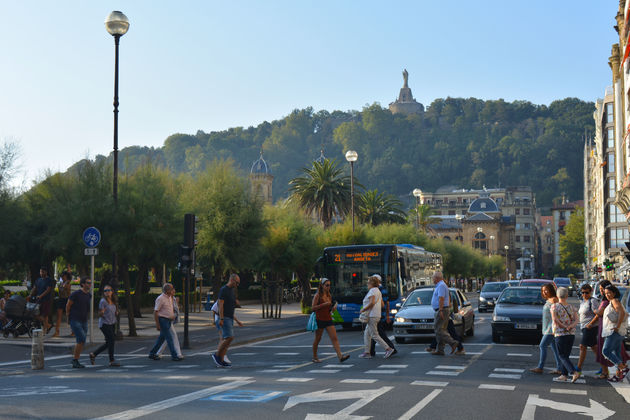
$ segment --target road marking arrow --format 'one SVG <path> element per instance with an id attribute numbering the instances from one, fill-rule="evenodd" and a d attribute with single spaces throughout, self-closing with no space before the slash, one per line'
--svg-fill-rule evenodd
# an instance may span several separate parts
<path id="1" fill-rule="evenodd" d="M 346 419 L 352 419 L 356 420 L 370 418 L 363 416 L 355 416 L 350 415 L 376 398 L 394 388 L 389 386 L 379 388 L 370 390 L 358 390 L 339 392 L 335 392 L 327 393 L 330 389 L 321 390 L 294 396 L 289 398 L 283 410 L 283 412 L 299 404 L 304 403 L 328 401 L 351 399 L 357 399 L 359 400 L 336 413 L 332 414 L 307 414 L 306 419 L 333 419 L 337 420 Z"/>
<path id="2" fill-rule="evenodd" d="M 536 407 L 544 407 L 556 410 L 579 414 L 593 418 L 593 420 L 603 420 L 615 414 L 615 411 L 610 410 L 601 404 L 589 398 L 590 407 L 539 398 L 538 394 L 530 394 L 527 401 L 522 415 L 521 420 L 534 420 L 534 416 Z"/>

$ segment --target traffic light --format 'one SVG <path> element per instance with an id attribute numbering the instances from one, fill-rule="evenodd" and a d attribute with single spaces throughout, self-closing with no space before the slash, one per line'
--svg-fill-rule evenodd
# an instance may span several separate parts
<path id="1" fill-rule="evenodd" d="M 604 266 L 606 271 L 610 271 L 614 270 L 614 263 L 611 261 L 607 259 L 604 262 Z"/>

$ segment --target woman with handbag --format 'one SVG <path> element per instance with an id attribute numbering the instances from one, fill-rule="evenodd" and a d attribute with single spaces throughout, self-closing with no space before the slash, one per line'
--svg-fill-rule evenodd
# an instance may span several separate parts
<path id="1" fill-rule="evenodd" d="M 110 367 L 118 367 L 121 365 L 114 359 L 115 333 L 116 318 L 118 314 L 117 301 L 116 297 L 113 293 L 113 289 L 109 284 L 103 287 L 103 296 L 99 303 L 99 326 L 105 338 L 105 343 L 98 348 L 93 352 L 89 354 L 91 364 L 94 365 L 95 363 L 96 356 L 106 349 L 108 350 L 110 365 Z"/>
<path id="2" fill-rule="evenodd" d="M 605 339 L 602 351 L 604 357 L 617 366 L 617 374 L 608 380 L 612 382 L 621 382 L 629 372 L 629 368 L 621 356 L 621 350 L 624 345 L 623 340 L 624 338 L 620 332 L 625 332 L 627 325 L 627 317 L 626 312 L 619 300 L 621 295 L 617 287 L 610 285 L 605 288 L 605 293 L 609 303 L 603 315 L 603 320 L 602 335 Z"/>
<path id="3" fill-rule="evenodd" d="M 312 362 L 319 363 L 322 361 L 317 357 L 318 346 L 321 340 L 324 330 L 326 330 L 336 352 L 340 362 L 343 362 L 350 357 L 348 354 L 344 355 L 341 352 L 339 343 L 331 313 L 335 308 L 337 304 L 333 304 L 330 288 L 331 284 L 327 278 L 322 278 L 318 287 L 318 291 L 313 298 L 311 309 L 315 313 L 317 325 L 314 341 L 312 346 L 313 350 L 313 355 Z"/>
<path id="4" fill-rule="evenodd" d="M 177 298 L 174 295 L 173 300 L 173 307 L 175 318 L 171 324 L 169 331 L 173 340 L 173 344 L 176 351 L 177 358 L 183 359 L 184 357 L 181 351 L 181 349 L 177 334 L 175 328 L 175 324 L 179 323 L 179 310 Z M 156 354 L 156 355 L 160 356 L 165 349 L 167 345 L 166 340 L 160 348 Z"/>
<path id="5" fill-rule="evenodd" d="M 366 325 L 364 333 L 364 338 L 365 350 L 363 354 L 359 355 L 360 358 L 373 358 L 370 354 L 371 341 L 374 340 L 385 349 L 385 354 L 384 358 L 388 358 L 393 354 L 394 349 L 388 346 L 378 333 L 377 323 L 379 322 L 381 315 L 382 296 L 378 286 L 380 285 L 380 275 L 373 275 L 368 278 L 368 292 L 364 298 L 363 303 L 363 307 L 360 312 L 360 318 Z"/>

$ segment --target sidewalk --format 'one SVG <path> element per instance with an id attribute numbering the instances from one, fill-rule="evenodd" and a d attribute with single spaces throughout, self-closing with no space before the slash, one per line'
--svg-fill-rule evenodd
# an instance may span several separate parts
<path id="1" fill-rule="evenodd" d="M 236 309 L 236 317 L 248 327 L 253 327 L 261 333 L 256 335 L 249 341 L 257 341 L 293 333 L 305 330 L 308 316 L 301 313 L 300 303 L 283 304 L 282 309 L 282 317 L 278 319 L 262 319 L 262 304 L 252 301 L 242 302 L 242 307 Z M 153 312 L 148 309 L 143 309 L 141 318 L 135 318 L 137 337 L 128 337 L 128 320 L 126 312 L 122 312 L 120 317 L 121 329 L 123 333 L 123 341 L 156 338 L 160 333 L 156 330 Z M 214 339 L 216 334 L 214 327 L 214 321 L 210 321 L 211 311 L 202 311 L 189 313 L 189 334 L 203 331 L 209 340 Z M 69 348 L 75 345 L 75 338 L 70 336 L 71 330 L 64 317 L 63 321 L 60 327 L 60 337 L 53 337 L 54 328 L 44 337 L 44 347 Z M 32 340 L 27 334 L 16 338 L 11 337 L 5 338 L 0 337 L 0 345 L 7 344 L 31 346 Z M 89 344 L 89 333 L 86 348 L 88 349 L 93 345 L 100 345 L 103 340 L 102 334 L 98 327 L 98 316 L 94 317 L 94 344 Z M 183 334 L 184 326 L 184 314 L 182 310 L 179 322 L 176 326 L 177 334 Z M 203 336 L 201 341 L 205 341 Z"/>

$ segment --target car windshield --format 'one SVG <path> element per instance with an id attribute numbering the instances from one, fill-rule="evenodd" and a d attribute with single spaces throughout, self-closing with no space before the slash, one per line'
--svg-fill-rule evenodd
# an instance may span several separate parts
<path id="1" fill-rule="evenodd" d="M 499 299 L 498 303 L 511 304 L 534 305 L 544 305 L 544 301 L 539 290 L 534 288 L 506 288 L 503 292 Z"/>
<path id="2" fill-rule="evenodd" d="M 542 286 L 550 282 L 546 281 L 523 281 L 519 284 L 522 286 Z"/>
<path id="3" fill-rule="evenodd" d="M 410 306 L 414 306 L 429 305 L 431 304 L 431 300 L 433 293 L 433 289 L 423 289 L 421 290 L 417 290 L 411 293 L 406 300 L 404 304 L 405 307 Z"/>
<path id="4" fill-rule="evenodd" d="M 508 286 L 504 283 L 486 283 L 483 287 L 481 291 L 484 292 L 499 292 L 505 289 Z"/>
<path id="5" fill-rule="evenodd" d="M 557 278 L 553 281 L 558 285 L 570 285 L 570 279 L 566 278 Z"/>

